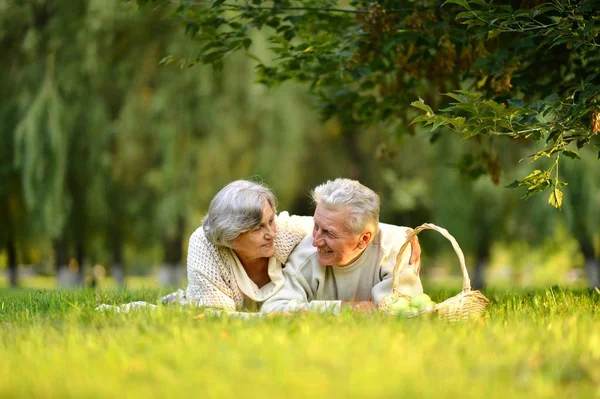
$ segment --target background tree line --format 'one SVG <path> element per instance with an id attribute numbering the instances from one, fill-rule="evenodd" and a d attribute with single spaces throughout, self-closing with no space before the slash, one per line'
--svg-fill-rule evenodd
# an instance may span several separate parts
<path id="1" fill-rule="evenodd" d="M 467 69 L 499 55 L 484 49 L 486 41 L 473 39 L 453 22 L 457 9 L 440 7 L 435 1 L 425 9 L 408 0 L 390 23 L 415 30 L 393 47 L 391 64 L 381 55 L 386 43 L 381 38 L 394 39 L 382 12 L 400 2 L 382 3 L 358 14 L 307 12 L 284 13 L 249 8 L 252 23 L 221 30 L 214 18 L 236 11 L 189 1 L 180 2 L 180 8 L 141 8 L 117 1 L 89 0 L 73 3 L 63 0 L 36 0 L 28 2 L 5 0 L 0 5 L 0 67 L 3 73 L 0 102 L 0 236 L 12 286 L 17 284 L 17 264 L 51 258 L 59 277 L 70 265 L 78 271 L 76 284 L 84 283 L 85 265 L 106 264 L 115 278 L 123 283 L 125 272 L 159 263 L 170 266 L 172 283 L 177 283 L 177 267 L 185 264 L 186 237 L 198 226 L 212 196 L 230 180 L 256 176 L 275 189 L 282 210 L 305 215 L 313 212 L 306 193 L 324 180 L 339 176 L 355 177 L 382 194 L 382 221 L 413 226 L 430 220 L 451 230 L 472 260 L 475 284 L 481 286 L 494 243 L 521 241 L 540 247 L 563 222 L 579 244 L 592 285 L 598 285 L 598 220 L 600 176 L 594 151 L 581 150 L 580 159 L 563 168 L 569 184 L 560 214 L 535 197 L 521 202 L 521 193 L 494 186 L 529 174 L 528 165 L 517 161 L 537 149 L 536 144 L 515 140 L 498 142 L 489 137 L 462 142 L 442 127 L 434 135 L 410 122 L 418 113 L 410 104 L 420 96 L 432 105 L 438 102 L 437 92 L 458 89 Z M 424 250 L 432 255 L 445 249 L 442 240 L 424 237 Z M 472 55 L 464 69 L 458 60 L 470 51 Z M 170 17 L 175 9 L 185 30 Z M 344 30 L 353 26 L 363 27 L 359 33 Z M 252 57 L 234 51 L 250 48 Z M 334 43 L 330 38 L 335 35 L 346 42 Z M 501 73 L 489 80 L 501 84 Z M 213 65 L 188 69 L 199 62 Z M 310 37 L 323 43 L 303 43 Z M 251 30 L 264 25 L 267 31 Z"/>

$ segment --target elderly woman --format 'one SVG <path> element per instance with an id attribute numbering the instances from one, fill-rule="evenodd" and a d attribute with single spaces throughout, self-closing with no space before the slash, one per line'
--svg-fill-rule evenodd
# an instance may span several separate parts
<path id="1" fill-rule="evenodd" d="M 257 311 L 262 303 L 280 290 L 284 282 L 282 266 L 294 248 L 313 227 L 312 218 L 295 216 L 291 217 L 285 212 L 276 217 L 276 198 L 268 188 L 261 184 L 243 180 L 238 180 L 229 184 L 216 194 L 211 203 L 202 225 L 190 237 L 187 264 L 188 276 L 187 299 L 200 306 L 214 307 L 226 310 L 242 310 Z"/>

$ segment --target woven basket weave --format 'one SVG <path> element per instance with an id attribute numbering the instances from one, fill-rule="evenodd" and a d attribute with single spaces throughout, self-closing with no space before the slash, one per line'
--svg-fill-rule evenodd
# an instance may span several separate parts
<path id="1" fill-rule="evenodd" d="M 393 284 L 392 293 L 387 295 L 380 301 L 379 305 L 380 309 L 388 313 L 395 314 L 387 305 L 402 295 L 399 292 L 399 278 L 401 273 L 408 265 L 408 258 L 402 262 L 404 252 L 407 248 L 412 238 L 424 230 L 435 230 L 441 234 L 450 241 L 459 259 L 460 264 L 463 276 L 463 287 L 460 293 L 426 310 L 405 314 L 406 317 L 414 317 L 426 314 L 436 314 L 439 318 L 449 321 L 455 321 L 467 319 L 477 318 L 481 316 L 490 302 L 480 291 L 472 290 L 463 252 L 454 237 L 445 229 L 430 223 L 425 223 L 413 230 L 408 236 L 405 242 L 398 253 L 396 263 L 393 272 Z"/>

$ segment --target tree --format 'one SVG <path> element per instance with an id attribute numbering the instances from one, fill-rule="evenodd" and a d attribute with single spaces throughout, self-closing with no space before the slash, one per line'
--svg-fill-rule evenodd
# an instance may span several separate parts
<path id="1" fill-rule="evenodd" d="M 336 116 L 357 126 L 383 122 L 399 135 L 413 132 L 408 122 L 419 122 L 432 129 L 434 141 L 439 129 L 448 129 L 480 144 L 470 160 L 497 184 L 501 183 L 498 138 L 515 140 L 529 147 L 533 161 L 551 160 L 509 187 L 527 187 L 526 197 L 546 189 L 551 189 L 549 202 L 560 209 L 562 202 L 562 187 L 566 184 L 559 175 L 560 157 L 579 158 L 578 149 L 598 142 L 597 134 L 600 129 L 600 113 L 597 102 L 600 91 L 600 67 L 597 37 L 600 32 L 599 3 L 591 0 L 577 2 L 561 1 L 515 0 L 498 5 L 482 0 L 377 1 L 357 0 L 349 2 L 303 0 L 245 1 L 137 0 L 141 4 L 151 3 L 157 7 L 172 7 L 174 16 L 185 28 L 185 34 L 204 45 L 196 57 L 167 56 L 165 62 L 187 67 L 200 63 L 212 64 L 217 69 L 222 67 L 224 58 L 234 51 L 251 51 L 253 29 L 267 30 L 275 60 L 261 60 L 257 67 L 258 81 L 273 86 L 287 80 L 307 82 L 320 101 L 324 118 Z M 448 105 L 437 113 L 433 108 Z M 446 98 L 434 93 L 447 92 Z M 416 108 L 426 113 L 415 115 Z M 542 71 L 542 65 L 553 66 Z"/>
<path id="2" fill-rule="evenodd" d="M 73 283 L 83 283 L 84 264 L 109 264 L 109 271 L 122 282 L 126 263 L 139 259 L 138 253 L 152 253 L 152 264 L 183 265 L 186 236 L 197 227 L 213 195 L 230 180 L 259 176 L 276 191 L 282 209 L 288 209 L 300 199 L 306 204 L 305 176 L 319 182 L 312 149 L 321 142 L 321 125 L 310 109 L 311 98 L 293 83 L 275 92 L 254 83 L 254 60 L 240 55 L 230 57 L 220 70 L 213 71 L 208 67 L 182 74 L 177 68 L 158 65 L 165 53 L 197 51 L 198 46 L 184 38 L 161 12 L 139 12 L 134 5 L 114 1 L 87 0 L 71 7 L 65 0 L 41 0 L 33 2 L 12 2 L 0 4 L 0 42 L 7 51 L 0 56 L 0 64 L 8 77 L 0 82 L 4 95 L 0 100 L 0 135 L 4 144 L 0 150 L 0 223 L 7 228 L 0 230 L 0 250 L 8 255 L 12 281 L 16 281 L 17 256 L 22 261 L 30 248 L 51 248 L 56 268 Z M 331 150 L 329 158 L 337 157 L 333 167 L 324 159 L 318 171 L 342 170 L 347 160 Z M 268 56 L 264 34 L 253 35 L 257 53 Z M 80 265 L 76 282 L 67 266 Z M 346 139 L 331 134 L 332 142 Z M 282 153 L 280 149 L 293 148 L 293 152 Z"/>
<path id="3" fill-rule="evenodd" d="M 600 248 L 593 244 L 600 231 L 597 221 L 600 220 L 600 176 L 596 173 L 590 173 L 596 161 L 590 151 L 581 151 L 582 162 L 570 165 L 565 170 L 565 174 L 571 183 L 571 189 L 566 192 L 564 214 L 571 233 L 577 240 L 584 258 L 584 265 L 591 287 L 600 287 Z"/>

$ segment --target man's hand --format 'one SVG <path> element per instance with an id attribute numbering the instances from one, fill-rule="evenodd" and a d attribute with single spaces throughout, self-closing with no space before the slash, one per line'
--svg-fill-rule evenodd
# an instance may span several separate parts
<path id="1" fill-rule="evenodd" d="M 369 313 L 377 310 L 377 309 L 374 302 L 372 301 L 360 301 L 356 302 L 342 302 L 342 308 L 345 308 L 349 307 L 353 309 L 355 311 Z"/>
<path id="2" fill-rule="evenodd" d="M 411 238 L 410 242 L 411 248 L 411 255 L 409 263 L 414 265 L 415 267 L 415 274 L 419 276 L 421 265 L 420 257 L 421 255 L 421 248 L 418 239 L 416 235 Z"/>

